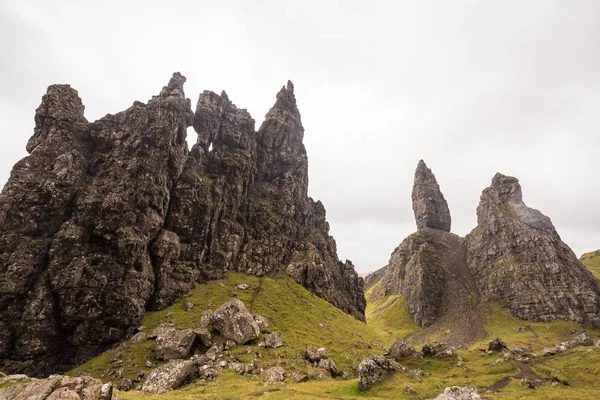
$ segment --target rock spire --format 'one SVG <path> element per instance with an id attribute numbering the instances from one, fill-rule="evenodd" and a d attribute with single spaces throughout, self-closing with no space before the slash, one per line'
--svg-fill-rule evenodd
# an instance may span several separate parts
<path id="1" fill-rule="evenodd" d="M 448 205 L 431 170 L 427 166 L 423 160 L 420 160 L 416 168 L 412 196 L 412 204 L 418 230 L 428 228 L 437 229 L 450 232 L 451 226 L 451 217 Z"/>

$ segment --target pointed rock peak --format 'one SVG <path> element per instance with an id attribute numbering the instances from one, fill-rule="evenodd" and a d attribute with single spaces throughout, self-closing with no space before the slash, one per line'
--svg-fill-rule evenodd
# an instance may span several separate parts
<path id="1" fill-rule="evenodd" d="M 225 90 L 222 90 L 221 95 L 221 97 L 223 100 L 228 102 L 229 100 L 229 98 Z"/>
<path id="2" fill-rule="evenodd" d="M 295 115 L 299 117 L 300 115 L 299 111 L 297 107 L 296 100 L 294 93 L 294 86 L 292 82 L 288 81 L 286 86 L 283 86 L 276 96 L 276 101 L 272 109 L 280 109 L 288 111 Z"/>
<path id="3" fill-rule="evenodd" d="M 167 86 L 163 87 L 158 97 L 165 98 L 178 98 L 185 99 L 184 89 L 183 87 L 186 80 L 185 76 L 184 76 L 178 72 L 175 72 L 169 82 Z"/>
<path id="4" fill-rule="evenodd" d="M 423 160 L 419 160 L 416 170 L 412 194 L 412 200 L 413 208 L 418 229 L 429 228 L 437 229 L 450 232 L 451 226 L 451 218 L 449 209 L 446 201 L 433 174 Z"/>
<path id="5" fill-rule="evenodd" d="M 522 202 L 522 190 L 518 179 L 514 177 L 504 175 L 500 173 L 496 173 L 492 179 L 491 185 L 488 189 L 484 190 L 482 197 L 487 195 L 495 197 L 500 202 L 505 202 L 509 200 L 516 202 Z"/>
<path id="6" fill-rule="evenodd" d="M 76 90 L 67 84 L 56 84 L 48 87 L 46 94 L 42 97 L 42 101 L 39 107 L 36 109 L 34 134 L 27 143 L 26 149 L 30 154 L 47 136 L 47 132 L 53 121 L 74 125 L 78 123 L 86 123 L 84 116 L 84 112 L 85 108 Z"/>

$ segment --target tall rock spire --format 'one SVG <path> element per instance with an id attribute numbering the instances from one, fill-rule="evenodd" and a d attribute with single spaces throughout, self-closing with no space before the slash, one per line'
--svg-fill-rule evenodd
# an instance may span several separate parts
<path id="1" fill-rule="evenodd" d="M 448 205 L 431 170 L 427 166 L 423 160 L 420 160 L 416 169 L 412 194 L 412 204 L 418 229 L 429 228 L 437 229 L 450 232 L 451 226 L 451 217 Z"/>

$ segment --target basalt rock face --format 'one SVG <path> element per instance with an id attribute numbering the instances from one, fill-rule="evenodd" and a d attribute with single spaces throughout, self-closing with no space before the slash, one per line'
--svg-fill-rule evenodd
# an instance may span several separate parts
<path id="1" fill-rule="evenodd" d="M 538 321 L 549 321 L 557 318 L 571 320 L 595 327 L 600 326 L 600 290 L 598 282 L 560 238 L 549 218 L 538 211 L 527 207 L 523 202 L 520 184 L 516 178 L 495 174 L 490 187 L 484 190 L 477 210 L 478 226 L 466 237 L 468 265 L 484 298 L 491 301 L 497 301 L 509 308 L 514 315 L 523 319 Z"/>
<path id="2" fill-rule="evenodd" d="M 363 283 L 350 262 L 342 263 L 337 259 L 335 241 L 329 236 L 324 207 L 307 196 L 307 155 L 302 143 L 303 131 L 291 84 L 281 90 L 262 127 L 255 133 L 254 121 L 245 110 L 237 109 L 225 94 L 201 93 L 195 115 L 183 92 L 184 77 L 176 73 L 166 87 L 146 104 L 138 102 L 125 111 L 90 123 L 83 117 L 84 107 L 75 90 L 66 85 L 51 85 L 35 115 L 35 132 L 27 146 L 30 155 L 16 164 L 0 198 L 0 359 L 12 361 L 5 371 L 41 375 L 64 371 L 133 333 L 146 310 L 166 307 L 195 284 L 216 277 L 223 269 L 261 275 L 285 270 L 298 282 L 346 312 L 364 320 Z M 188 154 L 185 130 L 192 124 L 199 138 Z"/>
<path id="3" fill-rule="evenodd" d="M 437 229 L 450 232 L 451 226 L 451 217 L 448 205 L 431 170 L 427 166 L 423 160 L 420 160 L 416 169 L 412 194 L 412 204 L 418 229 L 428 228 Z"/>

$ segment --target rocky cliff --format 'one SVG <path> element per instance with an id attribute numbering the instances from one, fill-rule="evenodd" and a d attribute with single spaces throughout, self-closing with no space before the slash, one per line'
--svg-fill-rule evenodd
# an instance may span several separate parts
<path id="1" fill-rule="evenodd" d="M 30 155 L 17 163 L 0 197 L 0 359 L 11 360 L 6 370 L 38 375 L 63 371 L 131 334 L 146 310 L 165 308 L 195 284 L 218 276 L 225 269 L 257 275 L 286 271 L 296 282 L 350 314 L 364 321 L 363 283 L 349 261 L 339 262 L 322 204 L 307 197 L 307 156 L 302 142 L 304 133 L 291 82 L 279 92 L 275 103 L 257 132 L 250 114 L 237 108 L 224 93 L 202 92 L 194 114 L 182 88 L 186 78 L 176 72 L 166 87 L 146 104 L 136 101 L 131 108 L 91 123 L 84 118 L 84 107 L 76 91 L 67 85 L 51 85 L 35 115 L 35 133 L 26 146 Z M 199 137 L 189 153 L 185 130 L 192 124 Z"/>
<path id="2" fill-rule="evenodd" d="M 520 318 L 535 321 L 549 321 L 557 318 L 571 320 L 594 327 L 600 326 L 600 284 L 560 238 L 549 218 L 537 210 L 528 207 L 523 203 L 521 186 L 516 178 L 497 174 L 493 177 L 491 186 L 483 191 L 477 211 L 478 225 L 467 237 L 467 261 L 479 289 L 486 300 L 499 302 L 510 309 L 511 313 Z"/>

